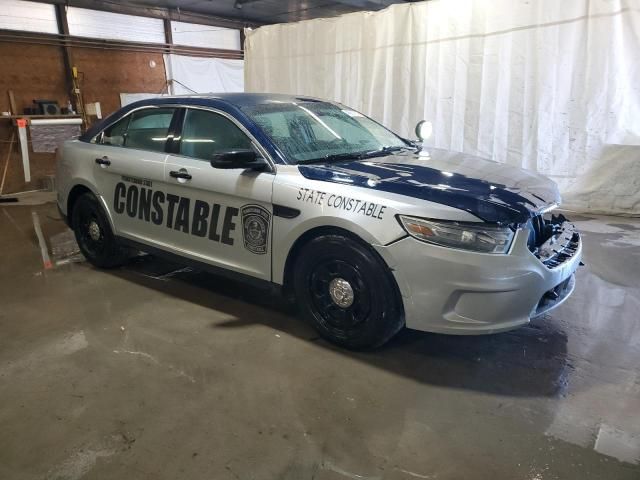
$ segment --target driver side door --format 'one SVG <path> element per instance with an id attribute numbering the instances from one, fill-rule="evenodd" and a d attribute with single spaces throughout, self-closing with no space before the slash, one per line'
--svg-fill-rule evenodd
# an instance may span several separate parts
<path id="1" fill-rule="evenodd" d="M 266 154 L 252 136 L 235 119 L 225 112 L 202 108 L 185 108 L 182 113 L 181 127 L 175 136 L 165 164 L 164 183 L 167 236 L 173 249 L 186 256 L 209 264 L 264 280 L 271 280 L 272 187 L 275 176 L 275 169 L 272 163 L 270 168 L 264 171 L 245 169 L 221 169 L 212 167 L 211 162 L 214 155 L 231 151 L 253 149 L 265 156 Z"/>

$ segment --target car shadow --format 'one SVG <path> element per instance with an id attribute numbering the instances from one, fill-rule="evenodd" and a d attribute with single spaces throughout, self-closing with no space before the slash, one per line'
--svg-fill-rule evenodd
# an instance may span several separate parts
<path id="1" fill-rule="evenodd" d="M 234 319 L 211 324 L 214 329 L 246 328 L 260 323 L 282 332 L 317 344 L 319 348 L 328 348 L 341 354 L 425 384 L 510 396 L 537 396 L 550 397 L 563 395 L 569 371 L 572 367 L 567 358 L 567 335 L 554 323 L 543 318 L 532 324 L 507 333 L 477 336 L 456 336 L 433 334 L 404 329 L 386 345 L 375 350 L 355 352 L 339 348 L 320 338 L 313 328 L 297 317 L 295 305 L 278 295 L 238 281 L 183 267 L 153 256 L 147 255 L 134 258 L 126 267 L 110 271 L 113 275 L 189 302 L 227 314 Z"/>

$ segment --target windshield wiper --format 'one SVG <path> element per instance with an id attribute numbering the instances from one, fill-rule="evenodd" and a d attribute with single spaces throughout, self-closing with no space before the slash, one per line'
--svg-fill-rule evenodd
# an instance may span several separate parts
<path id="1" fill-rule="evenodd" d="M 410 146 L 386 146 L 379 149 L 363 153 L 362 158 L 369 158 L 383 156 L 402 151 L 413 150 Z"/>
<path id="2" fill-rule="evenodd" d="M 347 152 L 332 154 L 328 154 L 322 157 L 297 162 L 301 164 L 322 163 L 335 161 L 348 160 L 356 160 L 361 159 L 366 157 L 363 157 L 371 152 Z"/>
<path id="3" fill-rule="evenodd" d="M 395 152 L 407 150 L 413 150 L 408 146 L 386 146 L 379 149 L 371 150 L 360 152 L 347 152 L 332 154 L 328 154 L 323 157 L 297 162 L 300 164 L 307 164 L 328 162 L 346 160 L 358 160 L 388 155 Z"/>

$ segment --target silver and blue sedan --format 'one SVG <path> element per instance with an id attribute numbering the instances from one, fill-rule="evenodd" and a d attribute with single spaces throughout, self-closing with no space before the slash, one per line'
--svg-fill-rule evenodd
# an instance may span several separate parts
<path id="1" fill-rule="evenodd" d="M 58 204 L 88 261 L 105 269 L 123 264 L 132 248 L 178 258 L 182 262 L 277 289 L 294 297 L 301 313 L 326 338 L 349 349 L 380 346 L 403 327 L 447 334 L 478 334 L 498 332 L 518 327 L 561 303 L 572 292 L 582 250 L 579 232 L 562 216 L 549 213 L 561 203 L 557 185 L 538 174 L 464 154 L 430 148 L 401 137 L 361 113 L 340 104 L 312 98 L 270 94 L 225 94 L 208 96 L 166 97 L 142 101 L 124 107 L 74 141 L 66 142 L 60 150 L 57 167 Z"/>

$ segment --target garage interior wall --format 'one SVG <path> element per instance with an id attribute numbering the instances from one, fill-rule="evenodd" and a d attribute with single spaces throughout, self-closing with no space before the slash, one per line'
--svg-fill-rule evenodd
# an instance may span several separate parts
<path id="1" fill-rule="evenodd" d="M 640 214 L 640 36 L 640 4 L 635 0 L 435 0 L 394 6 L 382 11 L 354 13 L 335 18 L 261 27 L 246 33 L 245 54 L 246 90 L 310 95 L 340 101 L 367 114 L 405 136 L 415 138 L 413 131 L 416 122 L 423 118 L 434 122 L 434 135 L 425 143 L 429 146 L 461 151 L 533 170 L 553 178 L 560 186 L 567 208 L 590 212 Z"/>
<path id="2" fill-rule="evenodd" d="M 79 74 L 79 82 L 85 103 L 100 102 L 103 117 L 120 108 L 120 92 L 161 92 L 166 86 L 162 54 L 83 48 L 73 48 L 72 52 Z M 70 97 L 66 84 L 62 49 L 56 46 L 40 45 L 25 45 L 20 43 L 0 42 L 0 55 L 3 65 L 0 75 L 0 111 L 10 111 L 7 90 L 13 90 L 20 114 L 24 107 L 31 106 L 33 99 L 52 99 L 65 107 Z M 14 144 L 5 182 L 3 194 L 39 189 L 43 187 L 46 177 L 55 173 L 55 155 L 48 153 L 35 153 L 31 151 L 29 155 L 32 181 L 28 184 L 24 182 L 23 169 L 18 147 Z M 4 167 L 13 127 L 9 121 L 1 121 L 0 126 L 0 166 Z"/>
<path id="3" fill-rule="evenodd" d="M 100 101 L 103 118 L 121 107 L 121 93 L 158 94 L 168 91 L 163 52 L 161 43 L 152 51 L 144 51 L 136 41 L 151 43 L 164 42 L 164 26 L 162 20 L 69 7 L 67 14 L 71 36 L 78 38 L 86 37 L 86 43 L 92 43 L 95 38 L 105 39 L 101 48 L 72 46 L 69 50 L 79 74 L 79 84 L 85 104 Z M 7 0 L 6 15 L 0 15 L 0 31 L 5 32 L 0 39 L 0 112 L 10 111 L 8 92 L 13 90 L 18 114 L 22 114 L 25 107 L 31 107 L 33 99 L 49 99 L 57 101 L 60 106 L 66 106 L 70 96 L 64 64 L 63 47 L 49 44 L 54 40 L 35 39 L 31 44 L 23 39 L 12 41 L 11 30 L 58 33 L 53 5 Z M 25 183 L 19 147 L 14 139 L 11 157 L 7 157 L 13 127 L 9 119 L 0 118 L 0 177 L 9 158 L 3 195 L 43 188 L 55 169 L 55 154 L 29 152 L 31 175 L 31 182 Z M 195 42 L 181 37 L 193 32 L 193 28 L 215 31 L 222 47 L 237 46 L 238 50 L 228 50 L 232 56 L 241 57 L 239 38 L 239 30 L 197 25 L 180 22 L 170 22 L 177 24 L 173 29 L 179 37 L 173 41 L 189 45 Z M 127 42 L 114 49 L 108 38 Z M 203 58 L 207 61 L 238 62 L 243 60 Z M 209 35 L 206 48 L 216 48 Z M 213 54 L 202 49 L 203 54 Z M 234 40 L 233 31 L 238 40 Z"/>

